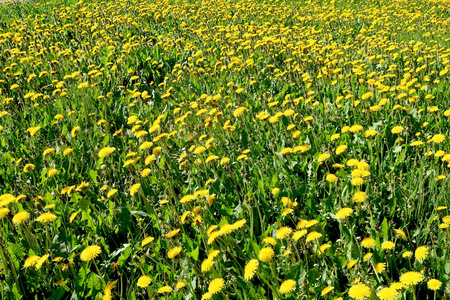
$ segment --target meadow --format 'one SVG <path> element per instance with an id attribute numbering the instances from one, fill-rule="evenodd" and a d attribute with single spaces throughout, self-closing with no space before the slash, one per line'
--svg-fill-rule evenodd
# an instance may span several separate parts
<path id="1" fill-rule="evenodd" d="M 0 299 L 237 299 L 354 299 L 358 300 L 447 299 L 450 292 L 449 209 L 450 125 L 450 0 L 272 0 L 201 0 L 47 1 L 32 0 L 25 3 L 0 5 Z"/>

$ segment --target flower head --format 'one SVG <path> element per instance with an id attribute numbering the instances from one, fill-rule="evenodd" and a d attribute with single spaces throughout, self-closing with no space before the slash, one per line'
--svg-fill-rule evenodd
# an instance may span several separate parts
<path id="1" fill-rule="evenodd" d="M 220 278 L 216 278 L 211 281 L 208 288 L 208 292 L 212 294 L 213 295 L 219 293 L 225 287 L 225 283 L 224 279 Z"/>
<path id="2" fill-rule="evenodd" d="M 138 288 L 139 287 L 145 288 L 149 286 L 152 281 L 152 279 L 148 276 L 144 275 L 144 276 L 139 277 L 137 284 Z"/>
<path id="3" fill-rule="evenodd" d="M 358 300 L 364 300 L 370 296 L 371 295 L 371 291 L 369 287 L 366 285 L 361 283 L 353 286 L 349 289 L 348 294 L 350 298 Z"/>
<path id="4" fill-rule="evenodd" d="M 46 223 L 55 221 L 57 218 L 57 216 L 51 213 L 43 213 L 35 220 L 41 223 Z"/>
<path id="5" fill-rule="evenodd" d="M 380 299 L 381 300 L 394 300 L 398 298 L 399 292 L 395 289 L 391 287 L 385 287 L 378 292 L 377 295 Z"/>
<path id="6" fill-rule="evenodd" d="M 430 279 L 427 283 L 428 288 L 431 290 L 435 291 L 440 289 L 442 285 L 442 282 L 436 279 Z"/>
<path id="7" fill-rule="evenodd" d="M 414 271 L 410 271 L 405 273 L 400 277 L 400 282 L 408 286 L 414 286 L 421 282 L 424 278 L 422 274 L 418 272 Z"/>
<path id="8" fill-rule="evenodd" d="M 90 261 L 96 258 L 102 251 L 100 246 L 94 245 L 93 246 L 89 246 L 84 249 L 80 255 L 80 259 L 83 261 Z"/>
<path id="9" fill-rule="evenodd" d="M 251 259 L 246 265 L 244 269 L 244 278 L 247 280 L 251 280 L 254 276 L 257 270 L 259 265 L 259 261 L 256 259 Z"/>
<path id="10" fill-rule="evenodd" d="M 283 281 L 281 285 L 280 286 L 279 291 L 282 295 L 283 294 L 289 293 L 295 290 L 296 286 L 296 281 L 291 279 L 290 279 Z"/>
<path id="11" fill-rule="evenodd" d="M 270 262 L 273 258 L 275 254 L 273 249 L 269 247 L 264 247 L 266 248 L 262 248 L 259 253 L 259 260 L 263 261 L 264 262 Z"/>

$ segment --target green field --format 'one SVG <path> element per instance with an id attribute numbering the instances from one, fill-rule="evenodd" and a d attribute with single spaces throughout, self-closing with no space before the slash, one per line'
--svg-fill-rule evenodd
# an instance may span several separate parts
<path id="1" fill-rule="evenodd" d="M 0 5 L 0 252 L 0 299 L 257 299 L 354 299 L 358 300 L 447 299 L 450 292 L 449 208 L 450 126 L 450 0 L 395 0 L 251 1 L 241 0 L 99 1 L 33 1 Z"/>

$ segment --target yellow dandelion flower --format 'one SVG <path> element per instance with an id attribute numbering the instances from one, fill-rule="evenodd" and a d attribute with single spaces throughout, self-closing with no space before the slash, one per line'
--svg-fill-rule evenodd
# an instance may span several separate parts
<path id="1" fill-rule="evenodd" d="M 276 242 L 275 238 L 271 237 L 267 237 L 263 239 L 264 242 L 274 246 L 275 245 L 278 243 Z"/>
<path id="2" fill-rule="evenodd" d="M 301 238 L 307 234 L 307 229 L 301 229 L 303 230 L 296 231 L 293 233 L 292 238 L 292 239 L 297 240 Z"/>
<path id="3" fill-rule="evenodd" d="M 55 221 L 57 218 L 57 216 L 51 213 L 43 213 L 35 220 L 41 223 L 46 223 Z"/>
<path id="4" fill-rule="evenodd" d="M 322 296 L 324 296 L 331 292 L 334 288 L 333 286 L 329 286 L 325 287 L 323 290 L 322 288 L 321 295 Z"/>
<path id="5" fill-rule="evenodd" d="M 204 260 L 201 265 L 201 269 L 202 273 L 205 273 L 211 270 L 214 264 L 214 260 L 210 258 L 208 258 Z"/>
<path id="6" fill-rule="evenodd" d="M 160 294 L 169 293 L 173 291 L 173 288 L 169 286 L 164 286 L 160 288 L 159 288 L 157 292 Z"/>
<path id="7" fill-rule="evenodd" d="M 154 240 L 154 237 L 148 236 L 150 237 L 147 237 L 141 241 L 141 246 L 144 246 L 150 243 Z"/>
<path id="8" fill-rule="evenodd" d="M 395 246 L 396 245 L 392 242 L 390 241 L 386 241 L 381 244 L 382 249 L 387 250 L 392 250 Z"/>
<path id="9" fill-rule="evenodd" d="M 368 237 L 364 238 L 361 242 L 361 246 L 365 248 L 372 248 L 374 247 L 376 243 L 375 239 L 374 239 L 370 237 Z"/>
<path id="10" fill-rule="evenodd" d="M 385 271 L 386 269 L 386 263 L 377 263 L 375 266 L 375 271 L 380 274 L 381 273 Z"/>
<path id="11" fill-rule="evenodd" d="M 38 261 L 40 257 L 38 256 L 34 255 L 29 257 L 25 260 L 24 267 L 24 268 L 28 268 L 35 265 L 37 261 Z"/>
<path id="12" fill-rule="evenodd" d="M 404 273 L 400 278 L 400 282 L 406 285 L 407 286 L 414 286 L 421 282 L 424 278 L 422 274 L 418 272 L 412 271 L 411 271 Z"/>
<path id="13" fill-rule="evenodd" d="M 429 250 L 428 247 L 424 246 L 421 246 L 417 248 L 414 254 L 417 261 L 422 262 L 427 258 L 429 254 Z"/>
<path id="14" fill-rule="evenodd" d="M 149 286 L 152 281 L 152 279 L 148 276 L 144 275 L 144 276 L 139 277 L 137 284 L 138 288 L 139 287 L 145 288 Z"/>
<path id="15" fill-rule="evenodd" d="M 398 298 L 399 292 L 395 289 L 391 287 L 385 287 L 378 292 L 377 295 L 380 299 L 381 300 L 394 300 Z"/>
<path id="16" fill-rule="evenodd" d="M 335 218 L 341 220 L 348 218 L 353 212 L 353 209 L 349 208 L 342 208 L 335 214 Z"/>
<path id="17" fill-rule="evenodd" d="M 411 251 L 405 251 L 402 255 L 403 258 L 411 258 L 413 254 Z"/>
<path id="18" fill-rule="evenodd" d="M 130 195 L 133 196 L 140 190 L 141 186 L 141 184 L 139 183 L 135 183 L 137 184 L 133 184 L 130 188 Z"/>
<path id="19" fill-rule="evenodd" d="M 23 211 L 21 212 L 16 213 L 12 219 L 12 221 L 14 225 L 18 225 L 26 221 L 30 218 L 30 213 L 28 212 Z"/>
<path id="20" fill-rule="evenodd" d="M 436 279 L 430 279 L 427 283 L 428 288 L 431 290 L 435 291 L 440 289 L 442 285 L 442 282 Z"/>
<path id="21" fill-rule="evenodd" d="M 354 285 L 349 289 L 348 293 L 349 297 L 353 299 L 360 300 L 365 300 L 365 299 L 370 297 L 371 293 L 371 292 L 370 288 L 366 285 L 362 283 Z"/>
<path id="22" fill-rule="evenodd" d="M 103 148 L 99 151 L 98 155 L 101 159 L 102 158 L 106 157 L 112 154 L 116 149 L 115 147 L 107 147 Z"/>
<path id="23" fill-rule="evenodd" d="M 175 258 L 182 250 L 182 247 L 180 246 L 176 246 L 178 247 L 175 247 L 169 250 L 167 254 L 167 257 L 171 259 Z"/>
<path id="24" fill-rule="evenodd" d="M 268 247 L 264 247 L 266 248 L 262 248 L 259 253 L 259 260 L 261 260 L 263 262 L 270 262 L 273 258 L 275 254 L 273 249 Z"/>
<path id="25" fill-rule="evenodd" d="M 211 281 L 208 288 L 208 292 L 212 294 L 213 295 L 218 293 L 222 291 L 222 290 L 225 286 L 225 282 L 224 279 L 220 278 L 216 278 Z"/>
<path id="26" fill-rule="evenodd" d="M 253 278 L 257 270 L 259 265 L 259 261 L 256 259 L 252 259 L 245 265 L 244 272 L 244 278 L 249 281 L 250 280 Z"/>
<path id="27" fill-rule="evenodd" d="M 290 236 L 292 232 L 292 229 L 288 227 L 280 227 L 282 228 L 278 229 L 276 236 L 276 239 L 284 239 Z"/>
<path id="28" fill-rule="evenodd" d="M 83 261 L 90 261 L 94 259 L 102 252 L 101 247 L 96 245 L 92 245 L 85 248 L 80 255 L 80 259 Z"/>
<path id="29" fill-rule="evenodd" d="M 393 134 L 398 134 L 400 133 L 405 129 L 401 126 L 397 126 L 393 127 L 391 131 Z"/>
<path id="30" fill-rule="evenodd" d="M 48 258 L 51 255 L 47 254 L 45 255 L 44 255 L 37 260 L 34 266 L 35 266 L 36 269 L 40 269 L 43 264 Z"/>
<path id="31" fill-rule="evenodd" d="M 281 285 L 280 286 L 279 290 L 280 294 L 286 294 L 291 292 L 295 290 L 296 286 L 296 281 L 291 279 L 290 279 L 283 281 Z"/>
<path id="32" fill-rule="evenodd" d="M 322 234 L 318 232 L 314 231 L 309 233 L 308 234 L 306 238 L 306 242 L 309 242 L 317 240 L 321 238 L 322 236 Z"/>

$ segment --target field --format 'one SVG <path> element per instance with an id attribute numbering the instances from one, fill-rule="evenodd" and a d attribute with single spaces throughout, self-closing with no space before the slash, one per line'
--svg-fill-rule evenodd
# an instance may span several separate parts
<path id="1" fill-rule="evenodd" d="M 78 1 L 33 0 L 25 3 L 0 5 L 0 299 L 357 299 L 448 299 L 450 291 L 449 209 L 450 157 L 450 0 L 321 0 L 260 0 Z"/>

